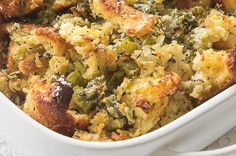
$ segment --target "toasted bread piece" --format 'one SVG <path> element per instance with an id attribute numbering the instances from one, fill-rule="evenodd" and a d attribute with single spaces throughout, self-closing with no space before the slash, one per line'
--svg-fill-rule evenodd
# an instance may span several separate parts
<path id="1" fill-rule="evenodd" d="M 39 59 L 39 60 L 41 64 L 41 66 L 37 66 L 36 61 L 37 57 L 36 59 L 36 54 L 29 54 L 24 60 L 20 61 L 18 65 L 19 69 L 22 73 L 26 75 L 35 74 L 40 74 L 45 73 L 48 66 L 47 60 L 44 58 Z"/>
<path id="2" fill-rule="evenodd" d="M 209 48 L 213 48 L 212 47 L 219 50 L 232 50 L 235 48 L 236 42 L 236 29 L 235 31 L 236 23 L 236 18 L 233 16 L 228 16 L 221 12 L 215 9 L 212 9 L 204 22 L 198 27 L 193 30 L 194 34 L 192 36 L 195 43 L 194 44 L 194 49 L 201 48 L 205 49 Z"/>
<path id="3" fill-rule="evenodd" d="M 227 40 L 225 40 L 221 39 L 221 40 L 214 43 L 213 42 L 213 47 L 216 49 L 221 50 L 225 50 L 234 49 L 236 45 L 236 38 L 235 34 L 230 34 Z"/>
<path id="4" fill-rule="evenodd" d="M 124 3 L 117 0 L 93 0 L 91 6 L 92 10 L 95 15 L 103 17 L 103 18 L 112 22 L 119 25 L 123 31 L 129 35 L 134 36 L 141 37 L 151 32 L 154 26 L 157 22 L 157 20 L 155 16 L 144 13 L 133 8 L 129 6 Z"/>
<path id="5" fill-rule="evenodd" d="M 192 79 L 193 81 L 194 87 L 193 91 L 190 95 L 197 99 L 201 101 L 203 101 L 210 98 L 224 89 L 229 86 L 236 83 L 236 51 L 231 51 L 233 52 L 228 53 L 225 51 L 220 51 L 216 52 L 211 49 L 198 53 L 197 55 L 193 62 L 193 68 L 196 72 Z"/>
<path id="6" fill-rule="evenodd" d="M 222 4 L 223 7 L 225 11 L 235 11 L 236 9 L 236 1 L 234 0 L 216 0 L 217 3 Z"/>
<path id="7" fill-rule="evenodd" d="M 70 57 L 70 53 L 75 52 L 72 46 L 69 44 L 63 39 L 61 37 L 58 33 L 56 33 L 54 29 L 49 27 L 41 27 L 34 25 L 20 24 L 14 23 L 16 24 L 9 24 L 5 26 L 5 31 L 10 34 L 11 38 L 11 42 L 9 48 L 8 61 L 7 65 L 10 70 L 14 71 L 18 69 L 19 62 L 24 60 L 31 53 L 37 54 L 38 53 L 44 53 L 45 51 L 50 52 L 51 57 L 52 56 L 59 56 L 64 57 L 69 59 Z M 41 60 L 43 65 L 47 66 L 47 64 L 45 60 Z"/>
<path id="8" fill-rule="evenodd" d="M 0 5 L 1 10 L 0 11 L 5 17 L 19 17 L 25 15 L 26 15 L 35 11 L 39 9 L 43 6 L 43 0 L 1 0 Z"/>
<path id="9" fill-rule="evenodd" d="M 175 94 L 181 82 L 181 78 L 175 73 L 171 73 L 161 78 L 142 78 L 135 80 L 131 82 L 131 86 L 128 90 L 129 94 L 123 97 L 124 101 L 128 104 L 131 102 L 134 107 L 136 119 L 135 120 L 134 126 L 131 130 L 130 128 L 131 136 L 138 136 L 142 135 L 146 133 L 156 126 L 156 124 L 160 121 L 161 117 L 165 114 L 166 110 L 167 105 L 168 107 L 169 99 L 170 97 Z"/>
<path id="10" fill-rule="evenodd" d="M 73 93 L 72 87 L 70 83 L 63 81 L 65 80 L 60 80 L 56 83 L 52 84 L 49 83 L 45 80 L 42 81 L 37 83 L 29 94 L 28 94 L 26 102 L 23 109 L 26 113 L 39 122 L 49 128 L 55 131 L 65 135 L 72 136 L 75 130 L 76 123 L 72 116 L 68 113 L 67 114 L 67 109 L 68 109 L 71 97 Z"/>
<path id="11" fill-rule="evenodd" d="M 57 12 L 64 9 L 69 8 L 76 5 L 83 0 L 55 0 L 51 8 L 52 11 Z"/>
<path id="12" fill-rule="evenodd" d="M 84 114 L 79 114 L 72 111 L 68 110 L 69 105 L 73 92 L 71 84 L 66 81 L 63 77 L 62 77 L 57 80 L 57 82 L 52 84 L 45 80 L 41 80 L 36 83 L 33 88 L 27 96 L 27 98 L 23 108 L 23 111 L 29 115 L 34 119 L 42 124 L 47 127 L 57 132 L 68 136 L 72 136 L 76 129 L 86 130 L 89 124 L 89 116 Z"/>
<path id="13" fill-rule="evenodd" d="M 117 59 L 117 53 L 114 51 L 107 48 L 109 43 L 109 36 L 112 32 L 115 25 L 110 22 L 106 22 L 103 24 L 92 25 L 91 27 L 84 26 L 80 26 L 82 19 L 78 17 L 74 17 L 68 14 L 66 14 L 61 16 L 55 24 L 54 27 L 55 27 L 59 29 L 59 34 L 69 43 L 75 47 L 77 53 L 81 55 L 81 56 L 84 60 L 83 65 L 88 67 L 88 68 L 83 75 L 83 77 L 90 80 L 102 74 L 108 65 L 114 64 Z"/>
<path id="14" fill-rule="evenodd" d="M 42 44 L 45 49 L 45 50 L 49 51 L 53 54 L 51 55 L 67 57 L 69 56 L 69 52 L 68 51 L 72 49 L 70 45 L 58 34 L 54 28 L 50 27 L 41 27 L 36 25 L 30 24 L 29 24 L 10 23 L 5 25 L 5 29 L 11 36 L 11 40 L 21 44 L 25 43 L 30 45 L 33 44 L 37 45 L 38 44 Z"/>
<path id="15" fill-rule="evenodd" d="M 59 33 L 66 41 L 74 46 L 78 53 L 82 55 L 83 57 L 87 57 L 91 52 L 95 50 L 97 46 L 101 43 L 105 45 L 108 45 L 109 41 L 109 36 L 112 32 L 114 28 L 114 24 L 110 22 L 106 22 L 103 24 L 95 24 L 90 27 L 87 26 L 85 21 L 82 18 L 73 16 L 69 14 L 65 14 L 61 16 L 60 16 L 53 26 L 59 29 Z"/>

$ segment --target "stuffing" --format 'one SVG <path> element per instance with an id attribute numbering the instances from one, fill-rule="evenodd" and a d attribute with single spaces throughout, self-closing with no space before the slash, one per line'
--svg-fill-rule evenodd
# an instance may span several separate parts
<path id="1" fill-rule="evenodd" d="M 141 1 L 137 0 L 125 0 L 125 2 L 129 5 L 133 5 Z M 161 4 L 164 3 L 165 0 L 155 0 L 151 3 L 157 4 Z M 145 0 L 144 2 L 146 2 Z"/>
<path id="2" fill-rule="evenodd" d="M 12 94 L 13 94 L 11 90 L 10 89 L 9 85 L 9 81 L 6 75 L 7 74 L 5 74 L 1 72 L 0 73 L 0 91 L 9 98 L 11 98 Z"/>
<path id="3" fill-rule="evenodd" d="M 222 7 L 223 5 L 224 10 L 229 11 L 235 11 L 236 9 L 236 1 L 234 0 L 218 0 L 215 2 L 219 2 L 217 3 L 222 4 Z"/>
<path id="4" fill-rule="evenodd" d="M 65 135 L 72 136 L 76 128 L 85 129 L 87 124 L 88 117 L 86 116 L 77 115 L 74 113 L 68 111 L 69 104 L 73 93 L 72 86 L 70 83 L 66 82 L 64 78 L 59 78 L 56 83 L 52 84 L 48 83 L 46 80 L 42 80 L 36 83 L 34 87 L 28 95 L 23 109 L 26 113 L 39 122 L 49 128 Z"/>
<path id="5" fill-rule="evenodd" d="M 18 65 L 19 69 L 23 74 L 28 75 L 37 73 L 40 74 L 45 73 L 47 69 L 47 64 L 48 64 L 46 59 L 43 58 L 38 60 L 42 64 L 38 65 L 36 63 L 36 58 L 35 54 L 31 54 L 27 56 L 26 56 L 24 60 L 20 61 Z"/>
<path id="6" fill-rule="evenodd" d="M 81 131 L 76 131 L 74 134 L 73 138 L 86 141 L 104 141 L 105 139 L 100 137 L 98 134 L 90 133 L 86 131 L 83 131 L 79 130 Z"/>
<path id="7" fill-rule="evenodd" d="M 144 46 L 142 50 L 136 50 L 133 54 L 132 58 L 136 59 L 135 60 L 141 68 L 142 75 L 148 75 L 152 74 L 156 71 L 158 66 L 166 67 L 165 68 L 166 70 L 175 72 L 181 76 L 183 80 L 187 80 L 191 78 L 193 72 L 192 71 L 190 64 L 187 63 L 187 60 L 183 50 L 183 46 L 180 45 L 175 42 L 172 43 L 167 45 L 160 46 L 160 44 L 156 44 L 151 46 Z"/>
<path id="8" fill-rule="evenodd" d="M 123 3 L 116 0 L 93 0 L 92 4 L 91 5 L 93 13 L 97 16 L 100 16 L 114 23 L 119 25 L 123 31 L 132 36 L 136 36 L 141 37 L 151 32 L 157 22 L 157 19 L 152 15 L 146 14 L 140 11 L 134 9 Z"/>
<path id="9" fill-rule="evenodd" d="M 200 100 L 204 100 L 210 98 L 207 96 L 212 96 L 230 85 L 235 83 L 235 62 L 236 58 L 235 55 L 235 51 L 228 53 L 225 51 L 221 51 L 215 52 L 214 50 L 210 49 L 205 51 L 199 52 L 193 61 L 193 70 L 196 72 L 194 76 L 193 74 L 192 80 L 193 90 L 191 94 L 190 93 L 191 96 Z"/>
<path id="10" fill-rule="evenodd" d="M 235 35 L 236 37 L 235 25 L 236 27 L 236 18 L 232 16 L 226 16 L 221 12 L 216 10 L 212 10 L 207 17 L 205 21 L 201 26 L 196 28 L 193 30 L 194 34 L 192 36 L 193 43 L 195 49 L 200 48 L 209 48 L 213 47 L 220 50 L 220 49 L 225 50 L 229 49 L 233 49 L 235 48 L 236 40 Z"/>
<path id="11" fill-rule="evenodd" d="M 51 10 L 55 12 L 60 11 L 64 9 L 69 8 L 73 6 L 75 6 L 81 2 L 81 0 L 55 0 L 52 5 L 51 8 Z"/>
<path id="12" fill-rule="evenodd" d="M 83 1 L 79 0 L 51 0 L 47 1 L 41 0 L 2 0 L 0 3 L 1 10 L 0 11 L 4 16 L 8 18 L 15 17 L 19 17 L 31 14 L 36 12 L 43 11 L 46 9 L 47 9 L 53 12 L 59 12 L 62 10 L 70 8 L 70 7 L 78 5 L 78 4 Z"/>
<path id="13" fill-rule="evenodd" d="M 83 77 L 89 80 L 101 75 L 104 71 L 106 67 L 114 63 L 117 59 L 117 54 L 111 49 L 106 47 L 108 44 L 109 40 L 109 36 L 112 32 L 114 27 L 111 23 L 105 23 L 102 25 L 94 25 L 90 27 L 89 29 L 87 25 L 84 26 L 84 21 L 80 18 L 67 15 L 62 15 L 64 16 L 59 17 L 56 22 L 54 26 L 55 28 L 59 29 L 59 34 L 68 42 L 75 47 L 76 52 L 82 56 L 83 59 L 84 57 L 83 65 L 88 67 L 86 71 L 83 73 Z"/>
<path id="14" fill-rule="evenodd" d="M 90 141 L 119 141 L 141 136 L 168 124 L 185 114 L 225 89 L 236 83 L 236 31 L 235 2 L 231 0 L 170 0 L 85 0 L 49 0 L 45 1 L 39 0 L 32 1 L 28 0 L 1 0 L 0 5 L 0 92 L 4 94 L 14 103 L 28 115 L 46 127 L 59 133 L 76 139 Z"/>
<path id="15" fill-rule="evenodd" d="M 170 99 L 167 108 L 166 106 L 166 111 L 164 116 L 161 118 L 160 122 L 160 126 L 163 126 L 171 122 L 180 117 L 188 112 L 193 109 L 193 105 L 189 97 L 185 95 L 185 93 L 181 91 L 177 91 Z"/>
<path id="16" fill-rule="evenodd" d="M 39 9 L 43 6 L 43 0 L 1 0 L 0 5 L 0 13 L 1 13 L 6 17 L 19 17 L 25 15 L 26 15 L 33 12 L 38 10 Z"/>
<path id="17" fill-rule="evenodd" d="M 70 58 L 70 54 L 74 52 L 73 47 L 65 42 L 52 28 L 43 27 L 39 27 L 35 25 L 24 25 L 16 23 L 11 24 L 7 24 L 5 27 L 6 31 L 10 34 L 11 38 L 9 49 L 8 59 L 7 64 L 9 71 L 16 71 L 20 69 L 26 75 L 33 72 L 38 72 L 42 74 L 45 73 L 45 69 L 47 69 L 48 65 L 48 60 L 53 56 L 57 56 L 61 57 Z M 29 63 L 33 66 L 28 67 Z M 23 69 L 27 67 L 29 69 Z"/>
<path id="18" fill-rule="evenodd" d="M 6 60 L 4 58 L 4 52 L 7 48 L 5 45 L 4 41 L 5 35 L 4 31 L 2 30 L 3 28 L 2 29 L 2 24 L 1 24 L 3 21 L 1 17 L 1 13 L 0 15 L 0 70 L 3 69 L 6 62 Z"/>
<path id="19" fill-rule="evenodd" d="M 49 65 L 50 69 L 53 73 L 57 73 L 61 75 L 62 75 L 67 72 L 70 71 L 70 67 L 69 60 L 68 60 L 63 57 L 57 56 L 53 56 L 51 60 L 49 61 Z"/>
<path id="20" fill-rule="evenodd" d="M 101 43 L 105 45 L 107 45 L 109 41 L 109 34 L 111 34 L 113 30 L 114 26 L 110 23 L 109 22 L 105 23 L 102 25 L 94 25 L 90 28 L 86 25 L 86 21 L 78 17 L 74 17 L 69 15 L 64 15 L 60 17 L 59 17 L 56 22 L 54 26 L 55 28 L 59 29 L 59 34 L 68 42 L 74 46 L 75 46 L 76 51 L 84 57 L 85 57 L 95 50 L 97 46 Z"/>
<path id="21" fill-rule="evenodd" d="M 180 0 L 174 0 L 174 4 L 179 8 L 184 9 L 189 9 L 193 7 L 198 6 L 208 7 L 212 6 L 213 2 L 213 0 L 184 0 L 186 1 Z"/>
<path id="22" fill-rule="evenodd" d="M 4 56 L 4 52 L 3 54 L 4 48 L 4 46 L 2 42 L 0 42 L 0 69 L 3 69 L 5 63 Z"/>
<path id="23" fill-rule="evenodd" d="M 172 73 L 160 78 L 146 78 L 134 80 L 127 89 L 127 91 L 126 91 L 128 95 L 124 94 L 124 98 L 123 96 L 125 102 L 130 105 L 130 104 L 134 106 L 134 114 L 136 118 L 135 123 L 133 127 L 130 131 L 132 136 L 139 136 L 146 133 L 152 129 L 157 124 L 160 119 L 164 114 L 166 110 L 167 104 L 168 106 L 169 97 L 176 93 L 181 81 L 181 79 L 177 74 L 173 73 Z"/>

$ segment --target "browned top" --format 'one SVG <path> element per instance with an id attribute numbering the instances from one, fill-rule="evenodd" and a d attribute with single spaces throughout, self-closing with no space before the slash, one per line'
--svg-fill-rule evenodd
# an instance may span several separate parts
<path id="1" fill-rule="evenodd" d="M 127 34 L 139 37 L 141 37 L 151 32 L 154 26 L 157 22 L 157 20 L 155 16 L 144 13 L 129 6 L 123 3 L 116 0 L 93 0 L 92 8 L 94 13 L 101 16 L 105 19 L 112 21 L 114 23 L 118 24 Z"/>
<path id="2" fill-rule="evenodd" d="M 63 84 L 65 83 L 58 82 L 53 84 L 49 84 L 46 80 L 42 81 L 41 81 L 36 84 L 27 98 L 27 101 L 24 106 L 24 111 L 36 120 L 44 125 L 49 128 L 57 132 L 67 135 L 72 136 L 75 129 L 76 124 L 75 121 L 70 114 L 67 113 L 67 109 L 68 109 L 71 97 L 73 93 L 71 85 L 68 83 Z"/>
<path id="3" fill-rule="evenodd" d="M 35 1 L 29 0 L 1 0 L 0 5 L 0 12 L 6 17 L 13 17 L 25 15 L 35 11 L 40 8 L 43 4 L 43 0 L 33 0 Z"/>

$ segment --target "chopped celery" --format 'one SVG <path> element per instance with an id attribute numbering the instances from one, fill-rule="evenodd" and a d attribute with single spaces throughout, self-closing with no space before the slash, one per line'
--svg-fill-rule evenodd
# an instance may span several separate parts
<path id="1" fill-rule="evenodd" d="M 122 71 L 118 71 L 114 73 L 108 82 L 108 87 L 111 89 L 113 89 L 120 85 L 122 83 L 125 76 L 125 73 Z"/>
<path id="2" fill-rule="evenodd" d="M 139 49 L 139 45 L 133 41 L 133 40 L 129 38 L 124 38 L 126 39 L 123 39 L 119 46 L 119 49 L 122 51 L 126 52 L 131 53 L 138 49 Z"/>
<path id="3" fill-rule="evenodd" d="M 72 72 L 67 76 L 67 80 L 71 82 L 74 86 L 77 85 L 78 85 L 82 87 L 86 86 L 87 82 L 78 71 L 74 71 Z"/>
<path id="4" fill-rule="evenodd" d="M 129 108 L 125 109 L 125 115 L 127 119 L 129 124 L 134 124 L 135 122 L 134 115 L 134 111 L 131 109 L 127 109 Z"/>
<path id="5" fill-rule="evenodd" d="M 80 94 L 83 90 L 83 88 L 78 86 L 76 86 L 72 89 L 74 90 L 74 95 L 73 93 L 72 99 L 70 105 L 70 109 L 76 110 L 80 113 L 88 113 L 94 106 L 94 104 L 88 101 L 86 101 L 83 97 L 82 98 Z"/>
<path id="6" fill-rule="evenodd" d="M 124 117 L 123 116 L 118 109 L 119 108 L 113 107 L 109 107 L 107 108 L 108 114 L 117 119 Z"/>
<path id="7" fill-rule="evenodd" d="M 139 74 L 140 72 L 140 68 L 136 63 L 134 60 L 130 59 L 131 60 L 127 60 L 123 62 L 120 66 L 121 68 L 128 77 L 131 77 Z"/>
<path id="8" fill-rule="evenodd" d="M 144 45 L 151 45 L 155 44 L 157 39 L 153 36 L 151 36 L 147 38 L 143 41 L 142 45 L 143 44 Z"/>
<path id="9" fill-rule="evenodd" d="M 80 61 L 77 61 L 75 64 L 76 69 L 82 74 L 86 71 L 86 68 L 84 67 Z"/>

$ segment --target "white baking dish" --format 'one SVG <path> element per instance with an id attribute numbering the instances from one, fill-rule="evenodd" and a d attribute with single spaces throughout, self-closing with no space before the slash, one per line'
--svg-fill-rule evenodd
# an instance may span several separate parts
<path id="1" fill-rule="evenodd" d="M 4 96 L 0 92 L 0 156 L 60 156 L 141 156 L 146 156 L 150 155 L 157 156 L 167 156 L 171 155 L 176 156 L 182 155 L 183 156 L 213 156 L 217 155 L 221 156 L 232 155 L 236 155 L 236 147 L 232 146 L 227 148 L 208 152 L 191 152 L 200 150 L 224 134 L 232 128 L 236 126 L 236 84 L 218 95 L 211 99 L 192 111 L 173 122 L 157 130 L 137 138 L 124 141 L 114 142 L 105 142 L 101 143 L 95 142 L 86 142 L 73 139 L 59 134 L 48 129 L 27 116 Z"/>

